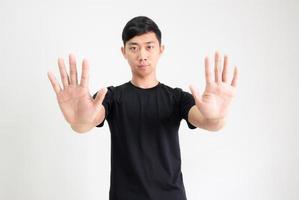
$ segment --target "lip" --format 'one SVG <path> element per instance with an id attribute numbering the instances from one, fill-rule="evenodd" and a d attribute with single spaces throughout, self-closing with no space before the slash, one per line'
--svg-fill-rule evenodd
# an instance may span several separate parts
<path id="1" fill-rule="evenodd" d="M 138 67 L 142 68 L 150 66 L 148 65 L 138 65 Z"/>

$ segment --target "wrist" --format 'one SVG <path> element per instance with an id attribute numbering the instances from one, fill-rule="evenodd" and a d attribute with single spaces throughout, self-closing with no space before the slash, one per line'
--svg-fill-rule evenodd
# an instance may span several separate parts
<path id="1" fill-rule="evenodd" d="M 88 124 L 70 124 L 71 127 L 75 132 L 80 133 L 84 133 L 90 130 L 93 126 L 94 125 Z"/>
<path id="2" fill-rule="evenodd" d="M 207 119 L 205 119 L 206 123 L 205 124 L 207 125 L 207 129 L 211 131 L 217 131 L 224 127 L 226 120 L 227 119 L 223 117 L 223 118 Z"/>

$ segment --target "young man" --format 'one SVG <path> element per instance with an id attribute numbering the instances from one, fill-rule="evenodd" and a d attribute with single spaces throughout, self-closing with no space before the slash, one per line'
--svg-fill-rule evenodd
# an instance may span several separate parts
<path id="1" fill-rule="evenodd" d="M 58 59 L 63 89 L 59 85 L 52 73 L 48 73 L 49 78 L 56 93 L 60 108 L 66 120 L 75 132 L 82 133 L 87 132 L 94 127 L 102 127 L 106 118 L 111 134 L 111 170 L 109 200 L 186 200 L 186 197 L 181 169 L 181 159 L 178 132 L 181 120 L 185 119 L 189 128 L 193 130 L 197 127 L 212 131 L 216 131 L 223 127 L 230 105 L 236 91 L 238 72 L 236 67 L 232 79 L 228 79 L 228 57 L 224 57 L 223 70 L 221 66 L 221 57 L 217 51 L 215 55 L 214 80 L 210 70 L 209 59 L 205 57 L 205 67 L 206 87 L 204 92 L 201 96 L 194 87 L 190 87 L 192 95 L 179 88 L 173 88 L 158 81 L 156 77 L 156 67 L 159 59 L 165 48 L 161 43 L 161 33 L 157 25 L 150 18 L 143 16 L 139 16 L 130 20 L 123 29 L 122 37 L 124 46 L 120 48 L 123 55 L 131 67 L 132 79 L 122 85 L 105 87 L 97 93 L 91 96 L 88 89 L 88 72 L 89 66 L 86 60 L 83 60 L 81 81 L 78 85 L 75 57 L 73 55 L 69 55 L 70 73 L 70 78 L 66 72 L 63 59 Z"/>

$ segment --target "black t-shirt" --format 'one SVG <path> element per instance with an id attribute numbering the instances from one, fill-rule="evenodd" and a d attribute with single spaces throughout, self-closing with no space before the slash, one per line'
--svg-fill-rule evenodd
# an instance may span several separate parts
<path id="1" fill-rule="evenodd" d="M 109 200 L 186 200 L 186 196 L 181 169 L 181 160 L 178 131 L 182 119 L 186 120 L 187 124 L 190 129 L 197 128 L 188 122 L 188 113 L 190 109 L 195 103 L 193 96 L 179 88 L 172 88 L 160 82 L 155 86 L 151 88 L 141 88 L 134 85 L 130 81 L 116 87 L 112 86 L 108 87 L 108 90 L 102 104 L 105 108 L 105 118 L 108 122 L 111 135 L 111 164 L 110 183 Z M 102 128 L 105 120 L 97 126 Z M 97 97 L 95 93 L 92 98 Z"/>

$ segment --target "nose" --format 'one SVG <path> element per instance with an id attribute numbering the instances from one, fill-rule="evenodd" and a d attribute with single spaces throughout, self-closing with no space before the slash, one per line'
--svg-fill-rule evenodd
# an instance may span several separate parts
<path id="1" fill-rule="evenodd" d="M 148 59 L 148 55 L 145 49 L 141 48 L 139 52 L 139 56 L 138 54 L 139 58 L 140 61 L 146 60 L 145 61 Z"/>

